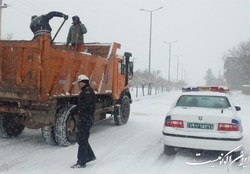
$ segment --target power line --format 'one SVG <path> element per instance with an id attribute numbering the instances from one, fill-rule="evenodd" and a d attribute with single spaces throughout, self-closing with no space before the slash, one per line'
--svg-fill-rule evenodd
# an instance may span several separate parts
<path id="1" fill-rule="evenodd" d="M 31 16 L 30 15 L 29 13 L 25 13 L 27 12 L 18 8 L 13 7 L 15 6 L 9 5 L 7 6 L 15 10 L 15 11 L 19 11 L 18 12 L 27 16 Z"/>
<path id="2" fill-rule="evenodd" d="M 9 4 L 7 5 L 11 5 L 17 2 L 19 0 L 14 0 L 14 2 L 7 3 Z"/>
<path id="3" fill-rule="evenodd" d="M 44 10 L 41 8 L 37 6 L 30 2 L 27 1 L 29 0 L 16 0 L 7 4 L 9 5 L 8 6 L 19 12 L 28 16 L 32 16 L 30 15 L 34 14 L 34 12 L 30 12 L 30 10 L 35 11 L 35 14 L 37 14 L 37 12 L 42 13 L 40 14 L 44 13 Z M 23 9 L 27 9 L 28 10 L 23 10 Z M 20 7 L 21 6 L 23 7 Z"/>
<path id="4" fill-rule="evenodd" d="M 27 0 L 24 0 L 21 2 L 27 5 L 33 10 L 37 13 L 39 11 L 41 14 L 45 12 L 45 10 L 38 6 L 33 3 L 31 3 L 31 2 Z"/>

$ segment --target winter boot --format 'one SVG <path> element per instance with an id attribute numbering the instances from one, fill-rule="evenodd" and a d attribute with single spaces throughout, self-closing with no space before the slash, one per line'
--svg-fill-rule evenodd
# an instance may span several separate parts
<path id="1" fill-rule="evenodd" d="M 87 166 L 85 165 L 87 164 L 81 165 L 78 163 L 74 164 L 76 165 L 71 166 L 71 168 L 85 168 Z"/>

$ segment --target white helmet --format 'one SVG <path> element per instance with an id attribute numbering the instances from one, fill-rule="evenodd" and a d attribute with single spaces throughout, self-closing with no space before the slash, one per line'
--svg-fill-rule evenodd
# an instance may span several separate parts
<path id="1" fill-rule="evenodd" d="M 82 81 L 85 80 L 89 80 L 89 79 L 86 75 L 82 74 L 80 75 L 78 75 L 77 80 L 72 83 L 73 85 L 77 84 L 77 83 Z"/>

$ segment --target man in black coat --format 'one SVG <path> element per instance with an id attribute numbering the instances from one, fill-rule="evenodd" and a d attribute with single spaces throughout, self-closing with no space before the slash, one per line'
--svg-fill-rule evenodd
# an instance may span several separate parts
<path id="1" fill-rule="evenodd" d="M 96 158 L 92 149 L 88 141 L 90 133 L 90 130 L 94 123 L 94 115 L 96 103 L 96 98 L 95 93 L 93 89 L 89 84 L 89 78 L 85 75 L 81 74 L 83 75 L 79 75 L 77 80 L 73 84 L 79 83 L 78 84 L 82 91 L 79 95 L 79 99 L 77 107 L 78 107 L 79 121 L 78 125 L 77 126 L 77 142 L 79 145 L 77 159 L 78 157 L 77 163 L 70 168 L 82 168 L 86 167 L 86 163 L 95 160 Z"/>
<path id="2" fill-rule="evenodd" d="M 52 30 L 52 29 L 49 24 L 50 19 L 52 19 L 54 17 L 62 17 L 66 20 L 68 19 L 68 15 L 66 15 L 60 12 L 54 11 L 52 11 L 47 14 L 39 16 L 34 15 L 33 17 L 32 15 L 31 21 L 30 28 L 34 34 L 35 36 L 37 33 L 44 32 L 50 33 Z"/>

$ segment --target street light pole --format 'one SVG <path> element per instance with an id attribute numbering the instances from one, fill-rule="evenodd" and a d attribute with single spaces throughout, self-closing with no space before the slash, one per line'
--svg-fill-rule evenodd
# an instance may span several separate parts
<path id="1" fill-rule="evenodd" d="M 181 64 L 181 81 L 184 81 L 183 74 L 183 64 Z"/>
<path id="2" fill-rule="evenodd" d="M 153 19 L 152 14 L 153 12 L 159 10 L 163 8 L 164 7 L 159 7 L 159 8 L 152 10 L 139 9 L 142 11 L 149 12 L 150 14 L 150 29 L 149 44 L 149 62 L 148 69 L 150 75 L 151 72 L 151 47 L 152 43 L 151 45 L 152 39 L 152 17 Z"/>
<path id="3" fill-rule="evenodd" d="M 174 41 L 168 42 L 164 41 L 164 43 L 168 43 L 169 45 L 169 62 L 168 75 L 168 82 L 170 82 L 170 73 L 171 65 L 170 67 L 171 63 L 171 47 L 172 43 L 174 43 L 178 41 L 176 40 Z"/>
<path id="4" fill-rule="evenodd" d="M 151 52 L 152 38 L 152 11 L 150 11 L 150 30 L 149 45 L 149 65 L 148 69 L 149 71 L 149 75 L 151 72 Z"/>
<path id="5" fill-rule="evenodd" d="M 2 5 L 2 0 L 0 0 L 0 38 L 1 40 L 1 35 L 2 21 L 2 8 L 7 8 L 7 5 L 5 4 Z"/>
<path id="6" fill-rule="evenodd" d="M 177 59 L 177 83 L 179 79 L 179 57 L 183 55 L 176 55 Z"/>

